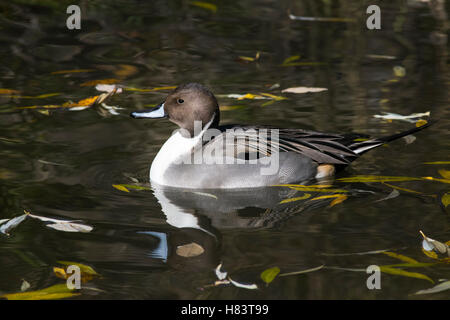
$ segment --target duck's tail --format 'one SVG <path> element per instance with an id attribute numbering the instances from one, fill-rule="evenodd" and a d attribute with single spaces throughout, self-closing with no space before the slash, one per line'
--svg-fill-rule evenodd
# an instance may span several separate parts
<path id="1" fill-rule="evenodd" d="M 389 136 L 378 138 L 372 139 L 365 141 L 354 143 L 347 146 L 355 153 L 360 155 L 372 149 L 392 141 L 403 137 L 409 135 L 413 134 L 426 128 L 437 122 L 437 120 L 432 120 L 434 121 L 429 121 L 423 125 L 418 127 L 413 128 L 403 132 Z"/>

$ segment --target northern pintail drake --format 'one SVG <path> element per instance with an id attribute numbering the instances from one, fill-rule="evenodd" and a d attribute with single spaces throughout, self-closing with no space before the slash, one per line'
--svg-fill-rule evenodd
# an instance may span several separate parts
<path id="1" fill-rule="evenodd" d="M 322 179 L 334 175 L 335 171 L 346 166 L 366 152 L 391 141 L 424 129 L 431 123 L 387 137 L 368 139 L 366 135 L 325 133 L 299 129 L 283 129 L 261 126 L 246 126 L 232 125 L 220 126 L 220 112 L 218 103 L 212 92 L 202 85 L 195 83 L 190 83 L 178 87 L 168 95 L 164 102 L 150 110 L 143 110 L 130 113 L 133 118 L 146 119 L 166 118 L 180 127 L 163 145 L 153 161 L 150 170 L 150 182 L 155 185 L 181 188 L 200 189 L 251 188 L 302 182 L 314 179 Z"/>

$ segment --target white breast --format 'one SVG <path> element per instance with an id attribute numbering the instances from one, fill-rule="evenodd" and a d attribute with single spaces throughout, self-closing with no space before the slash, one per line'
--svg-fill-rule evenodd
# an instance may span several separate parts
<path id="1" fill-rule="evenodd" d="M 171 164 L 175 163 L 182 157 L 192 152 L 192 150 L 202 138 L 202 134 L 192 138 L 187 138 L 183 137 L 179 131 L 178 131 L 170 137 L 164 144 L 153 161 L 151 166 L 150 173 L 150 180 L 155 182 L 161 185 L 166 185 L 164 179 L 165 173 L 168 168 Z"/>

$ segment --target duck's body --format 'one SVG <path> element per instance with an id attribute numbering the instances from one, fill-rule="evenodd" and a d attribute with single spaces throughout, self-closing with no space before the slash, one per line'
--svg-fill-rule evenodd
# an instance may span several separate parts
<path id="1" fill-rule="evenodd" d="M 266 127 L 240 126 L 219 126 L 220 115 L 217 102 L 213 94 L 206 88 L 198 84 L 188 84 L 177 88 L 167 97 L 164 103 L 151 110 L 131 113 L 134 118 L 167 118 L 181 127 L 163 145 L 151 165 L 150 174 L 150 182 L 163 186 L 200 189 L 252 188 L 305 181 L 314 178 L 325 178 L 334 174 L 336 166 L 344 167 L 369 150 L 385 143 L 423 129 L 426 125 L 389 137 L 360 141 L 361 135 L 350 134 L 346 135 L 323 133 L 298 129 L 282 129 Z"/>

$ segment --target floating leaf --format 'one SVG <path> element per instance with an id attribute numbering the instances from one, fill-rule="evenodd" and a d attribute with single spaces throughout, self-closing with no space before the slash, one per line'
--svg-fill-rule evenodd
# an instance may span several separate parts
<path id="1" fill-rule="evenodd" d="M 379 202 L 395 198 L 399 196 L 400 195 L 399 191 L 394 189 L 389 195 L 385 197 L 375 201 L 373 202 Z"/>
<path id="2" fill-rule="evenodd" d="M 70 232 L 80 232 L 87 233 L 93 230 L 93 227 L 86 225 L 77 223 L 69 222 L 60 222 L 58 223 L 54 223 L 45 225 L 48 227 L 59 231 Z"/>
<path id="3" fill-rule="evenodd" d="M 401 181 L 418 181 L 423 179 L 421 178 L 413 177 L 391 176 L 385 176 L 365 175 L 356 175 L 358 176 L 354 176 L 336 179 L 340 181 L 348 183 L 358 183 L 377 182 L 381 182 L 383 183 L 389 181 L 393 182 L 394 181 L 400 182 Z"/>
<path id="4" fill-rule="evenodd" d="M 215 271 L 216 275 L 219 280 L 224 280 L 227 276 L 227 272 L 223 272 L 221 271 L 222 263 L 221 263 L 216 267 Z"/>
<path id="5" fill-rule="evenodd" d="M 304 195 L 300 197 L 296 197 L 282 200 L 280 203 L 280 204 L 293 202 L 307 199 L 311 197 L 311 194 L 306 193 L 305 195 L 304 193 Z"/>
<path id="6" fill-rule="evenodd" d="M 441 197 L 441 201 L 444 207 L 446 208 L 450 203 L 450 193 L 448 193 L 450 192 L 446 193 Z"/>
<path id="7" fill-rule="evenodd" d="M 204 253 L 204 248 L 198 244 L 194 242 L 185 245 L 177 246 L 176 251 L 177 255 L 188 258 L 198 256 Z"/>
<path id="8" fill-rule="evenodd" d="M 241 288 L 252 290 L 258 289 L 258 286 L 255 284 L 245 284 L 237 282 L 233 280 L 229 277 L 228 280 L 235 286 Z"/>
<path id="9" fill-rule="evenodd" d="M 306 87 L 294 87 L 290 88 L 284 89 L 283 88 L 282 93 L 293 93 L 300 94 L 314 92 L 320 92 L 329 90 L 326 88 L 324 88 Z"/>
<path id="10" fill-rule="evenodd" d="M 81 87 L 88 86 L 95 86 L 99 84 L 113 84 L 119 82 L 119 80 L 117 79 L 111 78 L 109 79 L 94 80 L 90 81 L 84 82 L 80 84 Z"/>
<path id="11" fill-rule="evenodd" d="M 195 194 L 203 196 L 212 198 L 217 200 L 219 198 L 213 194 L 204 192 L 188 191 L 186 192 L 191 192 Z"/>
<path id="12" fill-rule="evenodd" d="M 344 201 L 348 198 L 346 195 L 341 195 L 337 197 L 335 197 L 337 198 L 333 200 L 329 205 L 329 207 L 332 207 L 343 202 Z"/>
<path id="13" fill-rule="evenodd" d="M 308 273 L 316 271 L 321 269 L 325 266 L 323 265 L 320 266 L 304 270 L 287 273 L 284 273 L 279 275 L 280 277 L 283 276 L 290 276 L 295 275 Z"/>
<path id="14" fill-rule="evenodd" d="M 22 282 L 20 290 L 23 292 L 29 289 L 31 286 L 26 280 L 22 279 Z"/>
<path id="15" fill-rule="evenodd" d="M 47 288 L 35 291 L 31 291 L 18 293 L 7 294 L 0 296 L 1 298 L 5 298 L 9 300 L 50 300 L 61 299 L 81 295 L 68 288 L 66 284 L 58 284 Z"/>
<path id="16" fill-rule="evenodd" d="M 81 272 L 86 274 L 98 276 L 100 275 L 91 267 L 87 265 L 76 262 L 70 261 L 57 261 L 58 263 L 66 266 L 75 265 L 79 267 Z"/>
<path id="17" fill-rule="evenodd" d="M 432 162 L 424 162 L 424 164 L 431 165 L 439 165 L 446 164 L 450 164 L 450 161 L 436 161 Z"/>
<path id="18" fill-rule="evenodd" d="M 404 77 L 406 74 L 406 69 L 404 67 L 400 66 L 394 66 L 393 69 L 394 75 L 397 77 Z"/>
<path id="19" fill-rule="evenodd" d="M 425 294 L 429 294 L 436 293 L 448 290 L 450 289 L 450 281 L 445 281 L 431 288 L 427 289 L 420 290 L 415 293 L 416 295 Z"/>
<path id="20" fill-rule="evenodd" d="M 311 201 L 316 200 L 326 199 L 333 198 L 337 198 L 345 196 L 346 197 L 345 195 L 339 194 L 334 194 L 332 195 L 325 195 L 317 197 L 311 199 Z"/>
<path id="21" fill-rule="evenodd" d="M 278 267 L 273 267 L 263 271 L 260 276 L 261 276 L 261 278 L 266 284 L 270 284 L 280 272 L 280 268 Z"/>
<path id="22" fill-rule="evenodd" d="M 420 127 L 425 125 L 429 122 L 428 121 L 421 119 L 422 120 L 418 120 L 416 123 L 416 127 Z"/>
<path id="23" fill-rule="evenodd" d="M 9 231 L 16 227 L 23 221 L 27 218 L 28 214 L 26 213 L 22 215 L 8 220 L 8 222 L 4 222 L 0 227 L 0 233 L 2 233 L 8 235 L 9 235 Z"/>
<path id="24" fill-rule="evenodd" d="M 418 194 L 422 194 L 424 193 L 420 192 L 410 189 L 400 187 L 386 183 L 383 183 L 387 186 L 391 187 L 391 188 L 407 192 L 412 193 Z"/>
<path id="25" fill-rule="evenodd" d="M 416 119 L 425 116 L 430 116 L 430 111 L 423 113 L 414 113 L 406 116 L 394 113 L 383 112 L 383 114 L 381 115 L 375 115 L 372 117 L 388 120 L 399 120 L 406 121 L 411 123 L 415 123 L 417 121 L 413 119 Z"/>
<path id="26" fill-rule="evenodd" d="M 296 16 L 289 13 L 289 18 L 292 20 L 302 21 L 321 22 L 356 22 L 356 19 L 352 18 L 329 17 L 316 17 Z"/>
<path id="27" fill-rule="evenodd" d="M 429 180 L 436 181 L 449 184 L 450 183 L 450 179 L 442 179 L 431 177 L 422 177 L 423 180 Z"/>
<path id="28" fill-rule="evenodd" d="M 127 192 L 131 192 L 123 185 L 112 185 L 113 187 L 121 191 Z"/>
<path id="29" fill-rule="evenodd" d="M 69 232 L 82 232 L 86 233 L 92 231 L 93 227 L 79 223 L 76 223 L 70 220 L 63 220 L 50 218 L 34 215 L 28 212 L 28 216 L 45 222 L 51 222 L 50 224 L 46 224 L 47 227 L 60 231 Z"/>
<path id="30" fill-rule="evenodd" d="M 442 170 L 438 170 L 439 174 L 444 178 L 446 179 L 450 179 L 450 170 L 446 170 L 440 169 Z"/>
<path id="31" fill-rule="evenodd" d="M 206 9 L 215 13 L 217 12 L 217 6 L 214 4 L 206 2 L 198 1 L 193 1 L 189 4 L 205 9 Z"/>
<path id="32" fill-rule="evenodd" d="M 450 257 L 450 253 L 449 246 L 446 244 L 430 238 L 425 235 L 422 231 L 419 231 L 423 238 L 424 239 L 422 243 L 423 248 L 427 251 L 431 251 L 433 250 L 441 254 L 448 254 Z"/>
<path id="33" fill-rule="evenodd" d="M 380 271 L 388 274 L 404 276 L 404 277 L 415 278 L 430 281 L 431 283 L 435 283 L 432 279 L 425 275 L 420 273 L 406 271 L 401 269 L 389 267 L 387 266 L 380 266 Z"/>
<path id="34" fill-rule="evenodd" d="M 418 261 L 414 259 L 403 255 L 388 251 L 387 251 L 382 252 L 382 253 L 391 257 L 394 258 L 398 259 L 407 263 L 411 263 L 414 264 L 418 263 Z"/>
<path id="35" fill-rule="evenodd" d="M 257 52 L 255 56 L 255 57 L 240 56 L 237 58 L 245 62 L 253 62 L 259 60 L 260 56 L 260 52 Z"/>

